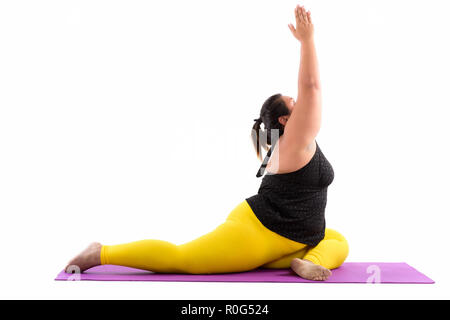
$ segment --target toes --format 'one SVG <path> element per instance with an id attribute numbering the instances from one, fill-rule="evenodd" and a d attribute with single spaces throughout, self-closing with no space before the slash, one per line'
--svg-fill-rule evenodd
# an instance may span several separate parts
<path id="1" fill-rule="evenodd" d="M 70 265 L 66 266 L 65 271 L 67 273 L 81 273 L 81 269 L 78 265 L 72 264 L 68 264 Z"/>
<path id="2" fill-rule="evenodd" d="M 331 271 L 327 269 L 322 269 L 318 274 L 312 277 L 312 280 L 317 281 L 323 281 L 327 280 L 330 275 L 331 275 Z"/>
<path id="3" fill-rule="evenodd" d="M 322 273 L 321 277 L 325 279 L 329 277 L 331 275 L 326 271 L 328 270 L 324 270 Z"/>
<path id="4" fill-rule="evenodd" d="M 73 266 L 73 262 L 71 260 L 66 266 L 64 269 L 65 272 L 68 273 L 69 273 L 69 269 L 70 271 L 72 264 Z"/>

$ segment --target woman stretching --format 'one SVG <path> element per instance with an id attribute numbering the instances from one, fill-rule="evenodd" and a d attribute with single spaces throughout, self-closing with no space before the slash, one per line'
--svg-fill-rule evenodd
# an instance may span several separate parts
<path id="1" fill-rule="evenodd" d="M 261 160 L 261 146 L 268 152 L 257 173 L 257 177 L 264 175 L 257 194 L 245 199 L 234 208 L 223 223 L 211 232 L 182 245 L 175 245 L 166 241 L 151 239 L 116 245 L 105 245 L 95 242 L 68 263 L 66 271 L 76 268 L 83 271 L 97 265 L 110 264 L 138 268 L 160 273 L 178 273 L 201 274 L 243 272 L 258 268 L 290 268 L 300 277 L 311 280 L 326 280 L 331 274 L 330 270 L 341 266 L 348 254 L 348 244 L 345 238 L 336 231 L 325 227 L 325 210 L 327 199 L 327 188 L 334 179 L 333 169 L 315 140 L 321 125 L 321 88 L 313 34 L 314 30 L 310 12 L 297 5 L 295 9 L 296 27 L 288 25 L 293 35 L 301 44 L 301 61 L 298 78 L 298 100 L 277 93 L 266 100 L 252 129 L 252 137 L 257 156 Z M 259 129 L 262 122 L 266 130 Z"/>

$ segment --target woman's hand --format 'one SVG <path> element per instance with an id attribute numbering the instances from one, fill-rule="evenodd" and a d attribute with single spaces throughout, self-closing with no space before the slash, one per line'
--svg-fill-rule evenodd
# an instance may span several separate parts
<path id="1" fill-rule="evenodd" d="M 298 4 L 295 9 L 296 25 L 295 29 L 292 24 L 288 24 L 288 26 L 295 38 L 301 42 L 308 41 L 312 39 L 314 35 L 314 25 L 312 24 L 311 15 L 310 11 L 306 11 L 303 6 L 301 8 Z"/>

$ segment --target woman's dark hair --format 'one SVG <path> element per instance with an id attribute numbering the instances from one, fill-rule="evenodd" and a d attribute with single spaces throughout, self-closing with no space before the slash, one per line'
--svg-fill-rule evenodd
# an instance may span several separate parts
<path id="1" fill-rule="evenodd" d="M 251 132 L 252 141 L 255 148 L 257 157 L 262 161 L 261 151 L 261 147 L 268 151 L 268 145 L 274 145 L 284 132 L 284 127 L 278 120 L 279 116 L 289 115 L 290 112 L 283 99 L 281 94 L 279 93 L 271 96 L 263 103 L 260 113 L 260 118 L 256 119 Z M 261 123 L 264 123 L 265 130 L 260 130 Z M 275 129 L 278 129 L 278 133 Z"/>

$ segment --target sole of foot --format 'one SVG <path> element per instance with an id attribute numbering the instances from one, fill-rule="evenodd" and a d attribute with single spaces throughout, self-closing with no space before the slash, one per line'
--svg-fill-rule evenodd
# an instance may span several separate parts
<path id="1" fill-rule="evenodd" d="M 309 260 L 305 260 L 297 258 L 294 258 L 291 262 L 291 268 L 296 274 L 305 279 L 310 280 L 319 281 L 323 281 L 327 279 L 332 274 L 330 270 L 322 266 L 315 264 Z"/>

